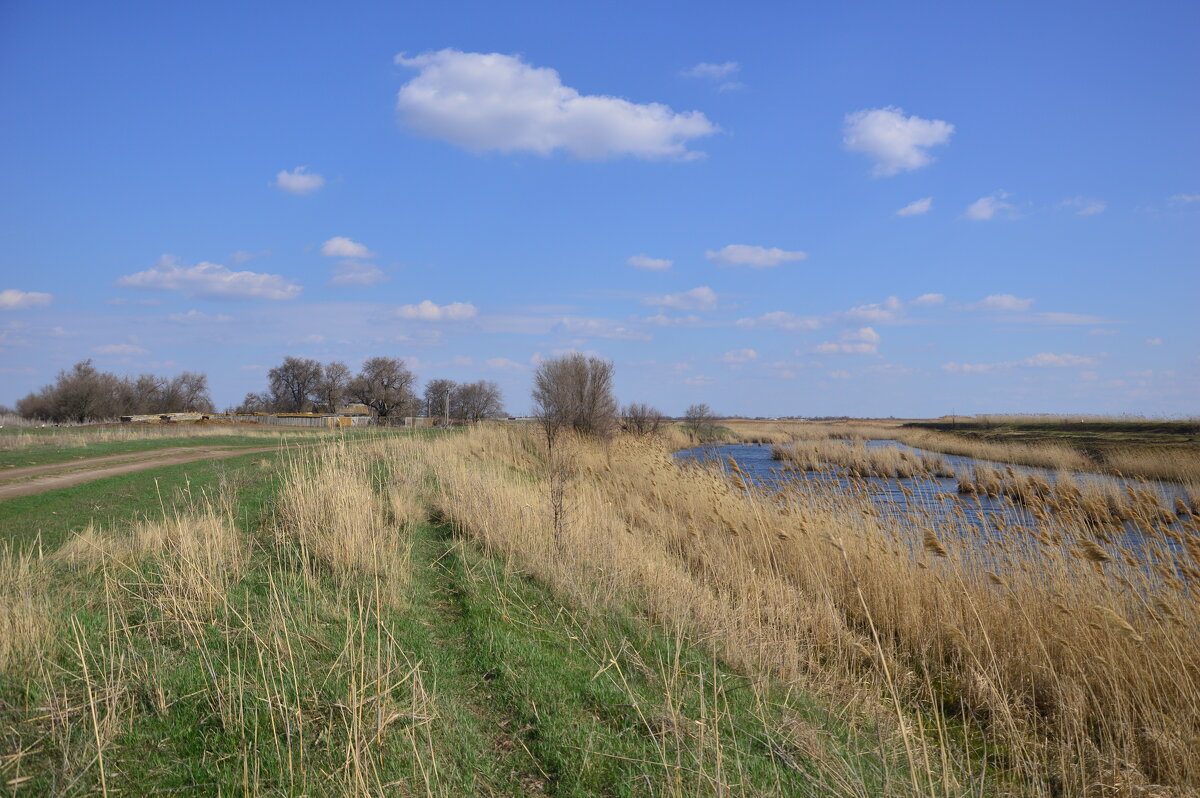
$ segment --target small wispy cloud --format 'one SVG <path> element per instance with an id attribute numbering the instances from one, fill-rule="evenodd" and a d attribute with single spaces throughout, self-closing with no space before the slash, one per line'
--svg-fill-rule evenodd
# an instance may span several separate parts
<path id="1" fill-rule="evenodd" d="M 299 195 L 304 195 L 312 193 L 324 186 L 325 180 L 321 174 L 307 172 L 308 166 L 298 166 L 291 170 L 280 170 L 272 184 L 286 192 Z"/>
<path id="2" fill-rule="evenodd" d="M 1012 294 L 997 294 L 988 296 L 982 300 L 967 305 L 966 309 L 1011 312 L 1020 312 L 1029 310 L 1034 302 L 1033 298 L 1020 298 Z"/>
<path id="3" fill-rule="evenodd" d="M 148 350 L 132 344 L 110 344 L 97 347 L 92 350 L 94 354 L 110 356 L 127 356 L 148 354 Z"/>
<path id="4" fill-rule="evenodd" d="M 325 241 L 322 245 L 320 251 L 323 256 L 330 257 L 365 259 L 373 258 L 374 254 L 363 244 L 343 236 L 335 236 Z"/>
<path id="5" fill-rule="evenodd" d="M 759 316 L 738 319 L 735 323 L 738 328 L 751 329 L 758 328 L 792 330 L 814 330 L 821 327 L 820 319 L 809 316 L 802 316 L 784 311 L 772 311 Z"/>
<path id="6" fill-rule="evenodd" d="M 223 314 L 210 315 L 194 309 L 182 313 L 169 314 L 168 319 L 173 322 L 181 324 L 192 324 L 225 323 L 233 321 L 231 316 Z"/>
<path id="7" fill-rule="evenodd" d="M 1088 198 L 1077 196 L 1077 197 L 1066 199 L 1059 203 L 1059 207 L 1066 209 L 1073 209 L 1075 214 L 1079 216 L 1088 216 L 1100 214 L 1105 211 L 1107 206 L 1105 201 L 1097 199 Z"/>
<path id="8" fill-rule="evenodd" d="M 334 275 L 329 284 L 333 286 L 367 286 L 386 281 L 390 278 L 373 263 L 351 260 L 341 261 L 334 269 Z"/>
<path id="9" fill-rule="evenodd" d="M 280 275 L 231 270 L 220 264 L 202 262 L 194 266 L 184 266 L 175 255 L 164 254 L 151 269 L 118 278 L 117 285 L 137 289 L 168 291 L 177 291 L 186 296 L 197 296 L 210 298 L 243 299 L 253 298 L 279 300 L 293 299 L 302 292 L 301 286 L 289 282 Z"/>
<path id="10" fill-rule="evenodd" d="M 706 257 L 718 265 L 727 267 L 744 266 L 756 269 L 776 267 L 786 262 L 803 261 L 809 256 L 804 251 L 786 251 L 779 248 L 769 248 L 753 245 L 732 244 L 715 251 L 711 250 L 706 251 Z"/>
<path id="11" fill-rule="evenodd" d="M 964 218 L 975 221 L 982 221 L 991 220 L 998 217 L 1011 219 L 1016 218 L 1016 207 L 1005 201 L 1010 195 L 1001 189 L 992 194 L 981 198 L 970 204 L 963 213 Z"/>
<path id="12" fill-rule="evenodd" d="M 665 259 L 653 258 L 643 254 L 639 254 L 631 256 L 627 260 L 627 264 L 635 268 L 651 271 L 664 271 L 670 269 L 673 264 L 673 260 Z"/>
<path id="13" fill-rule="evenodd" d="M 6 289 L 0 292 L 0 310 L 19 310 L 47 306 L 53 301 L 53 295 L 41 292 L 29 292 L 16 289 Z"/>
<path id="14" fill-rule="evenodd" d="M 755 349 L 748 348 L 727 351 L 720 359 L 720 362 L 730 364 L 741 364 L 756 360 L 759 356 Z"/>
<path id="15" fill-rule="evenodd" d="M 679 310 L 712 310 L 717 306 L 718 294 L 707 286 L 699 286 L 687 291 L 644 299 L 642 304 L 667 307 Z"/>
<path id="16" fill-rule="evenodd" d="M 839 340 L 835 342 L 829 341 L 821 343 L 814 348 L 814 352 L 826 354 L 877 354 L 879 344 L 883 339 L 872 327 L 864 327 L 857 330 L 846 331 L 840 335 Z"/>
<path id="17" fill-rule="evenodd" d="M 1017 361 L 1007 361 L 988 363 L 961 363 L 951 362 L 943 364 L 941 368 L 948 373 L 968 374 L 973 373 L 985 373 L 1022 367 L 1045 368 L 1080 368 L 1094 366 L 1099 362 L 1095 357 L 1065 353 L 1042 352 Z"/>
<path id="18" fill-rule="evenodd" d="M 417 304 L 406 304 L 397 309 L 396 314 L 399 318 L 432 322 L 469 320 L 477 315 L 477 309 L 472 303 L 455 302 L 444 305 L 438 305 L 430 300 L 425 300 Z"/>
<path id="19" fill-rule="evenodd" d="M 897 216 L 905 217 L 923 215 L 929 212 L 932 207 L 933 197 L 926 197 L 915 201 L 901 208 L 895 212 Z"/>

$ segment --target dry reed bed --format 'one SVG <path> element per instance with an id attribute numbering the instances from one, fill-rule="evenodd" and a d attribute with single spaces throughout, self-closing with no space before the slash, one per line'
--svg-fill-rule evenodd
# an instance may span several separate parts
<path id="1" fill-rule="evenodd" d="M 751 490 L 713 469 L 677 466 L 661 446 L 622 438 L 606 447 L 577 441 L 560 443 L 549 467 L 535 436 L 518 430 L 484 429 L 429 444 L 422 450 L 439 486 L 437 509 L 463 532 L 576 600 L 616 607 L 635 605 L 652 618 L 711 644 L 728 662 L 828 690 L 864 707 L 866 694 L 883 696 L 895 709 L 888 736 L 910 757 L 916 794 L 950 793 L 946 785 L 980 763 L 956 767 L 967 755 L 946 740 L 946 710 L 983 730 L 1002 769 L 1027 793 L 1058 789 L 1064 794 L 1175 794 L 1200 788 L 1200 612 L 1195 598 L 1200 550 L 1193 537 L 1149 536 L 1136 556 L 1085 525 L 1073 527 L 1047 513 L 1027 534 L 978 534 L 959 505 L 946 518 L 917 513 L 884 521 L 865 487 L 848 494 L 797 479 L 775 491 Z"/>
<path id="2" fill-rule="evenodd" d="M 861 440 L 846 443 L 831 440 L 827 441 L 801 441 L 786 445 L 775 444 L 771 449 L 773 458 L 805 471 L 824 471 L 830 465 L 845 469 L 851 477 L 909 478 L 929 474 L 944 477 L 954 476 L 954 472 L 941 457 L 902 450 L 893 446 L 870 448 Z"/>

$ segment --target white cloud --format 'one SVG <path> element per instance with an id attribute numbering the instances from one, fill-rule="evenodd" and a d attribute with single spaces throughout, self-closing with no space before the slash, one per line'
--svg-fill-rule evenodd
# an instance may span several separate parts
<path id="1" fill-rule="evenodd" d="M 691 386 L 708 386 L 713 384 L 717 381 L 713 377 L 705 375 L 696 375 L 688 377 L 683 380 L 684 383 Z"/>
<path id="2" fill-rule="evenodd" d="M 224 314 L 212 315 L 206 314 L 197 310 L 193 309 L 183 313 L 172 314 L 167 318 L 173 322 L 184 324 L 213 323 L 224 323 L 232 321 L 232 317 Z"/>
<path id="3" fill-rule="evenodd" d="M 100 346 L 93 349 L 94 353 L 99 355 L 120 356 L 141 355 L 148 354 L 148 350 L 132 344 L 110 344 Z"/>
<path id="4" fill-rule="evenodd" d="M 1004 311 L 1019 312 L 1029 310 L 1035 300 L 1031 298 L 1019 298 L 1011 294 L 989 295 L 984 299 L 966 306 L 970 309 Z"/>
<path id="5" fill-rule="evenodd" d="M 46 306 L 50 304 L 53 298 L 52 294 L 39 292 L 28 292 L 15 289 L 6 289 L 0 292 L 0 310 L 15 310 Z"/>
<path id="6" fill-rule="evenodd" d="M 943 304 L 946 299 L 945 295 L 938 293 L 925 293 L 908 303 L 913 306 L 930 306 Z"/>
<path id="7" fill-rule="evenodd" d="M 279 275 L 243 271 L 235 272 L 222 265 L 204 262 L 191 267 L 183 267 L 175 256 L 165 253 L 151 269 L 118 278 L 117 285 L 125 287 L 149 290 L 180 291 L 186 296 L 197 296 L 211 298 L 236 298 L 293 299 L 301 293 L 302 288 Z"/>
<path id="8" fill-rule="evenodd" d="M 366 246 L 347 237 L 337 236 L 329 239 L 322 244 L 320 252 L 324 256 L 332 257 L 366 259 L 374 257 L 374 254 Z"/>
<path id="9" fill-rule="evenodd" d="M 857 330 L 842 333 L 837 342 L 824 342 L 815 347 L 815 351 L 819 353 L 867 354 L 877 354 L 878 344 L 882 341 L 882 337 L 871 327 L 864 327 Z"/>
<path id="10" fill-rule="evenodd" d="M 350 260 L 346 260 L 339 263 L 334 269 L 334 276 L 330 281 L 330 285 L 339 286 L 355 285 L 360 286 L 367 286 L 386 281 L 389 279 L 385 273 L 372 263 Z"/>
<path id="11" fill-rule="evenodd" d="M 277 174 L 273 185 L 287 192 L 300 195 L 309 194 L 321 188 L 325 183 L 324 177 L 319 174 L 307 172 L 307 166 L 297 166 L 292 171 L 282 170 Z"/>
<path id="12" fill-rule="evenodd" d="M 905 116 L 902 108 L 890 107 L 859 111 L 845 115 L 843 146 L 849 151 L 862 152 L 875 161 L 873 175 L 877 177 L 895 175 L 902 171 L 911 171 L 927 165 L 934 159 L 925 151 L 930 147 L 946 143 L 955 130 L 954 125 L 941 120 L 927 120 L 914 116 Z"/>
<path id="13" fill-rule="evenodd" d="M 775 267 L 785 262 L 805 260 L 808 256 L 804 251 L 787 251 L 777 248 L 765 248 L 760 246 L 733 244 L 716 251 L 706 251 L 706 257 L 720 266 L 746 266 L 757 269 Z"/>
<path id="14" fill-rule="evenodd" d="M 680 73 L 687 77 L 712 79 L 719 80 L 739 71 L 740 67 L 738 62 L 728 61 L 720 64 L 714 63 L 702 62 Z"/>
<path id="15" fill-rule="evenodd" d="M 588 318 L 571 316 L 565 316 L 551 330 L 556 333 L 584 338 L 600 338 L 620 340 L 650 340 L 651 336 L 644 332 L 632 329 L 620 323 L 607 319 Z"/>
<path id="16" fill-rule="evenodd" d="M 688 140 L 717 133 L 718 128 L 699 111 L 677 113 L 661 103 L 639 104 L 614 96 L 584 95 L 562 83 L 555 69 L 532 66 L 516 56 L 493 53 L 465 53 L 451 48 L 407 58 L 402 53 L 394 59 L 398 65 L 418 69 L 419 73 L 399 90 L 396 108 L 402 122 L 423 136 L 444 140 L 473 151 L 530 152 L 545 156 L 561 150 L 581 158 L 632 157 L 690 159 L 701 154 L 687 149 Z"/>
<path id="17" fill-rule="evenodd" d="M 1160 337 L 1154 337 L 1145 339 L 1144 344 L 1151 346 L 1161 346 L 1163 343 L 1163 339 Z"/>
<path id="18" fill-rule="evenodd" d="M 508 358 L 498 357 L 485 360 L 485 365 L 490 369 L 500 371 L 522 371 L 527 370 L 525 366 Z"/>
<path id="19" fill-rule="evenodd" d="M 1080 197 L 1076 197 L 1064 200 L 1059 205 L 1064 208 L 1075 208 L 1075 215 L 1084 216 L 1096 215 L 1103 212 L 1106 208 L 1106 202 L 1102 200 Z"/>
<path id="20" fill-rule="evenodd" d="M 1051 368 L 1069 368 L 1093 366 L 1098 363 L 1097 358 L 1065 353 L 1061 354 L 1042 352 L 1018 361 L 1008 361 L 992 363 L 975 363 L 977 364 L 951 362 L 943 364 L 941 368 L 950 373 L 983 373 L 1020 367 Z"/>
<path id="21" fill-rule="evenodd" d="M 673 260 L 652 258 L 644 254 L 637 254 L 627 259 L 627 264 L 639 269 L 654 271 L 661 271 L 670 269 L 673 264 Z"/>
<path id="22" fill-rule="evenodd" d="M 702 321 L 700 317 L 694 314 L 688 314 L 684 316 L 668 316 L 661 311 L 654 315 L 642 318 L 642 321 L 648 324 L 661 327 L 672 327 L 695 326 L 699 325 Z"/>
<path id="23" fill-rule="evenodd" d="M 922 215 L 931 210 L 932 206 L 932 197 L 926 197 L 915 201 L 896 211 L 896 215 L 903 217 Z"/>
<path id="24" fill-rule="evenodd" d="M 455 302 L 440 306 L 429 300 L 425 300 L 416 305 L 408 304 L 402 306 L 396 311 L 396 315 L 401 318 L 425 321 L 461 321 L 471 319 L 477 315 L 477 308 L 472 303 Z"/>
<path id="25" fill-rule="evenodd" d="M 746 348 L 727 351 L 721 358 L 722 363 L 737 364 L 749 362 L 758 358 L 758 354 L 755 349 Z"/>
<path id="26" fill-rule="evenodd" d="M 1060 312 L 1036 312 L 1027 314 L 1005 318 L 1004 321 L 1011 321 L 1035 324 L 1056 325 L 1088 325 L 1106 323 L 1107 319 L 1095 315 Z"/>
<path id="27" fill-rule="evenodd" d="M 784 311 L 773 311 L 754 318 L 743 318 L 736 321 L 736 326 L 747 329 L 760 328 L 765 328 L 791 330 L 811 330 L 818 329 L 821 325 L 820 321 L 813 317 L 804 317 Z"/>
<path id="28" fill-rule="evenodd" d="M 843 370 L 835 370 L 829 372 L 828 376 L 834 379 L 844 380 L 852 378 L 850 372 Z"/>
<path id="29" fill-rule="evenodd" d="M 885 323 L 895 323 L 900 321 L 904 315 L 904 305 L 896 296 L 890 296 L 881 303 L 869 303 L 854 307 L 839 315 L 846 320 L 857 322 Z"/>
<path id="30" fill-rule="evenodd" d="M 1200 194 L 1191 194 L 1179 193 L 1170 197 L 1170 201 L 1174 203 L 1179 203 L 1188 204 L 1200 202 Z"/>
<path id="31" fill-rule="evenodd" d="M 1093 366 L 1097 363 L 1096 358 L 1071 354 L 1057 354 L 1044 352 L 1029 357 L 1020 362 L 1023 365 L 1038 367 L 1053 367 L 1057 368 L 1064 367 Z"/>
<path id="32" fill-rule="evenodd" d="M 980 198 L 966 208 L 964 212 L 964 217 L 971 220 L 980 221 L 993 219 L 998 214 L 1006 218 L 1015 218 L 1015 206 L 1004 201 L 1010 195 L 1001 189 L 990 195 Z"/>
<path id="33" fill-rule="evenodd" d="M 718 296 L 709 286 L 700 286 L 684 292 L 649 298 L 643 300 L 643 304 L 664 306 L 680 310 L 713 310 L 716 306 Z"/>

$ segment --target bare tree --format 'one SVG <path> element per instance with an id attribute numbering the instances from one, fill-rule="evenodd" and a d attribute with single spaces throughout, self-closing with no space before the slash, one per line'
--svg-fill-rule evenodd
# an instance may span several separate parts
<path id="1" fill-rule="evenodd" d="M 622 410 L 621 416 L 622 426 L 625 431 L 638 435 L 649 435 L 659 433 L 664 423 L 664 416 L 659 410 L 645 403 L 631 403 Z"/>
<path id="2" fill-rule="evenodd" d="M 501 417 L 504 413 L 502 395 L 496 382 L 481 380 L 476 382 L 458 385 L 451 394 L 451 405 L 455 418 L 460 418 L 469 423 L 476 423 L 484 419 Z"/>
<path id="3" fill-rule="evenodd" d="M 323 373 L 322 365 L 316 360 L 288 356 L 281 365 L 268 371 L 269 389 L 272 399 L 273 409 L 277 412 L 305 412 L 312 408 L 314 395 Z"/>
<path id="4" fill-rule="evenodd" d="M 444 417 L 448 420 L 450 416 L 451 397 L 458 385 L 453 381 L 448 379 L 434 379 L 427 383 L 423 394 L 424 402 L 423 411 L 429 418 L 437 418 Z"/>
<path id="5" fill-rule="evenodd" d="M 716 418 L 710 407 L 704 403 L 690 405 L 685 412 L 685 422 L 697 436 L 703 439 L 714 437 L 716 429 Z"/>
<path id="6" fill-rule="evenodd" d="M 584 434 L 605 437 L 611 434 L 616 425 L 617 404 L 612 392 L 613 363 L 576 352 L 564 356 L 543 361 L 536 370 L 533 397 L 535 414 L 542 424 L 551 448 L 558 432 L 568 428 Z"/>
<path id="7" fill-rule="evenodd" d="M 66 421 L 80 422 L 114 417 L 125 414 L 192 411 L 211 411 L 212 403 L 208 392 L 206 375 L 186 371 L 172 378 L 143 374 L 134 379 L 98 371 L 88 359 L 59 373 L 55 383 L 25 397 L 18 404 L 19 411 L 27 417 L 61 422 Z"/>
<path id="8" fill-rule="evenodd" d="M 320 377 L 315 384 L 314 395 L 318 407 L 325 412 L 336 413 L 338 407 L 344 405 L 351 374 L 349 367 L 342 361 L 333 361 L 323 366 Z"/>
<path id="9" fill-rule="evenodd" d="M 399 358 L 375 357 L 365 361 L 359 374 L 350 382 L 348 395 L 372 409 L 380 419 L 414 414 L 419 404 L 413 389 L 415 378 Z"/>

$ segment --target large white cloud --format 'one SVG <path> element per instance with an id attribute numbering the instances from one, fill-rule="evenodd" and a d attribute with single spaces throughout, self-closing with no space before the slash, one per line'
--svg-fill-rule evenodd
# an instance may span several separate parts
<path id="1" fill-rule="evenodd" d="M 650 298 L 643 300 L 644 304 L 668 307 L 680 310 L 711 310 L 715 308 L 717 303 L 717 293 L 707 286 L 700 286 L 683 292 Z"/>
<path id="2" fill-rule="evenodd" d="M 302 292 L 301 286 L 289 282 L 280 275 L 241 271 L 235 272 L 222 265 L 206 262 L 189 267 L 181 266 L 178 257 L 165 253 L 151 269 L 118 278 L 117 284 L 124 287 L 151 290 L 178 291 L 187 296 L 234 299 L 255 298 L 280 300 L 296 298 Z"/>
<path id="3" fill-rule="evenodd" d="M 321 188 L 325 182 L 324 177 L 319 174 L 307 172 L 307 166 L 297 166 L 292 171 L 282 170 L 277 174 L 273 185 L 287 192 L 302 195 L 311 193 Z"/>
<path id="4" fill-rule="evenodd" d="M 699 154 L 686 148 L 689 140 L 717 133 L 718 129 L 701 111 L 678 113 L 661 103 L 638 104 L 618 97 L 582 94 L 563 84 L 557 70 L 529 65 L 519 57 L 497 53 L 465 53 L 451 48 L 407 58 L 402 54 L 396 56 L 396 64 L 420 70 L 399 92 L 396 107 L 401 122 L 423 136 L 444 140 L 473 151 L 530 152 L 545 156 L 561 150 L 581 158 L 595 159 L 622 156 L 686 159 Z"/>
<path id="5" fill-rule="evenodd" d="M 925 151 L 930 147 L 946 143 L 955 130 L 954 125 L 941 120 L 928 120 L 915 116 L 906 116 L 902 108 L 890 107 L 858 111 L 845 115 L 843 146 L 850 151 L 863 153 L 876 162 L 872 172 L 877 177 L 895 175 L 902 171 L 911 171 L 927 165 L 934 159 Z"/>
<path id="6" fill-rule="evenodd" d="M 477 308 L 471 303 L 455 302 L 440 306 L 429 300 L 425 300 L 416 305 L 410 304 L 401 306 L 395 313 L 399 318 L 427 321 L 462 321 L 471 319 L 477 315 Z"/>
<path id="7" fill-rule="evenodd" d="M 375 256 L 365 245 L 343 236 L 334 236 L 323 243 L 320 251 L 323 256 L 332 257 L 367 259 Z"/>
<path id="8" fill-rule="evenodd" d="M 707 258 L 720 266 L 746 266 L 757 269 L 775 267 L 785 262 L 805 260 L 808 256 L 804 251 L 787 251 L 777 248 L 768 248 L 752 245 L 730 244 L 717 251 L 709 250 L 705 253 Z"/>
<path id="9" fill-rule="evenodd" d="M 39 292 L 28 292 L 16 289 L 6 289 L 0 292 L 0 310 L 15 310 L 46 306 L 50 304 L 53 298 L 52 294 Z"/>

